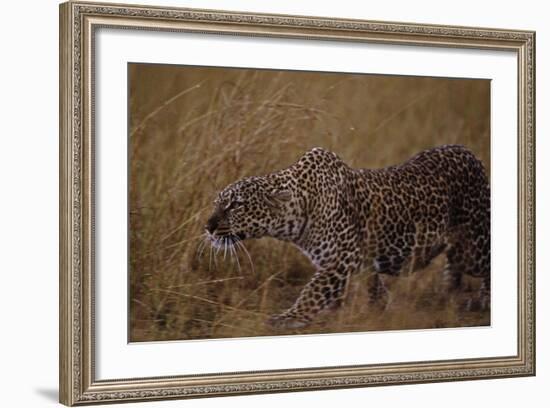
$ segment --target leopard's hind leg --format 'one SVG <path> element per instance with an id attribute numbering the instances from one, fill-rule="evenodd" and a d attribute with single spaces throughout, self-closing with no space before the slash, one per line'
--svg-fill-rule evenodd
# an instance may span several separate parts
<path id="1" fill-rule="evenodd" d="M 490 308 L 491 285 L 490 262 L 490 247 L 489 236 L 486 234 L 475 234 L 478 232 L 474 226 L 466 224 L 454 230 L 450 236 L 450 240 L 448 248 L 446 252 L 447 262 L 445 267 L 443 280 L 446 292 L 450 293 L 458 291 L 462 289 L 462 282 L 464 274 L 481 279 L 481 283 L 479 291 L 476 297 L 469 299 L 465 305 L 467 310 L 486 310 Z"/>
<path id="2" fill-rule="evenodd" d="M 390 301 L 390 296 L 389 291 L 386 286 L 383 278 L 379 273 L 375 272 L 370 275 L 367 279 L 369 300 L 368 301 L 369 305 L 382 309 L 385 309 L 388 305 Z"/>
<path id="3" fill-rule="evenodd" d="M 400 273 L 410 251 L 408 249 L 400 252 L 395 251 L 382 254 L 374 258 L 373 263 L 374 272 L 368 277 L 367 284 L 369 299 L 368 301 L 369 305 L 377 307 L 384 310 L 388 305 L 390 301 L 390 294 L 385 284 L 383 275 L 398 276 Z"/>

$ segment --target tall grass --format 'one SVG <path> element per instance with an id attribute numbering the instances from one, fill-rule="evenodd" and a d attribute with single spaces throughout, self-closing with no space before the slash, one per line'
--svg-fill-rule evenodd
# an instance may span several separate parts
<path id="1" fill-rule="evenodd" d="M 353 277 L 345 304 L 339 311 L 321 318 L 308 328 L 300 330 L 275 331 L 264 323 L 268 317 L 289 307 L 314 270 L 309 261 L 294 246 L 267 238 L 246 242 L 252 261 L 242 252 L 236 260 L 207 248 L 199 254 L 200 237 L 214 198 L 224 186 L 245 176 L 265 174 L 288 166 L 313 146 L 322 146 L 335 152 L 350 165 L 357 167 L 382 167 L 403 161 L 423 149 L 447 143 L 460 143 L 468 146 L 490 170 L 490 86 L 488 81 L 234 69 L 131 64 L 129 70 L 130 172 L 129 177 L 130 227 L 130 341 L 236 337 L 296 333 L 310 333 L 468 326 L 489 324 L 489 313 L 464 313 L 459 306 L 466 294 L 444 300 L 439 294 L 443 258 L 439 257 L 426 270 L 395 279 L 387 279 L 392 298 L 386 310 L 368 308 L 366 280 L 371 279 L 367 270 Z M 466 282 L 465 292 L 475 290 L 478 281 Z"/>

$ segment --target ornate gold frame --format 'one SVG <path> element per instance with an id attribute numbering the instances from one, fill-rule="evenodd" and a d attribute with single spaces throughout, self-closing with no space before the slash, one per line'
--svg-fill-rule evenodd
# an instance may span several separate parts
<path id="1" fill-rule="evenodd" d="M 534 375 L 535 371 L 535 32 L 320 18 L 124 5 L 69 2 L 60 5 L 60 402 L 69 405 L 97 403 L 306 390 Z M 96 380 L 94 373 L 94 330 L 93 307 L 94 302 L 93 203 L 94 190 L 93 169 L 93 57 L 94 29 L 105 26 L 125 28 L 293 38 L 440 46 L 448 47 L 505 50 L 516 52 L 518 63 L 518 191 L 519 215 L 518 243 L 518 349 L 516 355 L 490 358 L 362 366 L 331 367 L 232 374 L 195 375 L 164 378 L 139 378 L 119 380 Z"/>

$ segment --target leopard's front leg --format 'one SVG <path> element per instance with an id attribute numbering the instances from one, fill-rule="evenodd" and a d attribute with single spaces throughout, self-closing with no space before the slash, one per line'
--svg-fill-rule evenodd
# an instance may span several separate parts
<path id="1" fill-rule="evenodd" d="M 341 267 L 339 268 L 321 268 L 315 273 L 313 277 L 303 289 L 294 304 L 286 311 L 269 319 L 268 323 L 274 327 L 281 328 L 300 328 L 308 325 L 320 312 L 339 307 L 345 295 L 346 287 L 350 274 L 351 270 Z"/>

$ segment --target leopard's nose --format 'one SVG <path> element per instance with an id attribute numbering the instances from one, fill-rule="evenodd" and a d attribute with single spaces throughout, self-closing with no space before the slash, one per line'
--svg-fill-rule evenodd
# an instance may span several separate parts
<path id="1" fill-rule="evenodd" d="M 217 228 L 218 226 L 218 221 L 219 223 L 218 217 L 212 216 L 214 217 L 209 218 L 205 227 L 208 232 L 212 234 Z"/>

